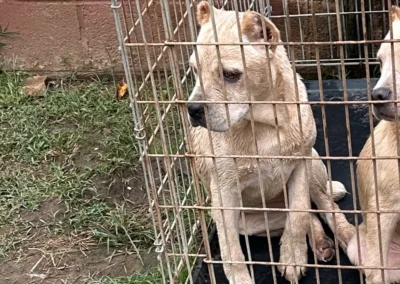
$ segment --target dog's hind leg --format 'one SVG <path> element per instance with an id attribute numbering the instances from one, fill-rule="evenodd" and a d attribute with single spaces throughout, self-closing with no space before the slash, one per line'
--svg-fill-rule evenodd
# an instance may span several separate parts
<path id="1" fill-rule="evenodd" d="M 382 266 L 387 267 L 388 263 L 389 249 L 391 244 L 391 240 L 395 231 L 396 225 L 400 218 L 398 213 L 381 213 L 378 217 L 378 213 L 366 213 L 364 215 L 366 226 L 366 256 L 363 265 L 368 266 Z M 389 277 L 388 270 L 372 269 L 365 269 L 366 281 L 367 284 L 389 283 Z M 380 205 L 379 209 L 383 211 L 388 210 L 399 210 L 400 206 L 392 206 L 397 203 L 383 196 L 380 196 Z M 376 203 L 374 198 L 371 198 L 368 209 L 372 211 L 377 211 Z M 382 257 L 383 263 L 380 262 Z M 396 200 L 392 195 L 392 199 Z M 393 205 L 389 207 L 387 204 Z"/>
<path id="2" fill-rule="evenodd" d="M 328 181 L 325 186 L 326 190 L 324 190 L 325 194 L 320 196 L 319 202 L 315 202 L 319 209 L 324 210 L 334 211 L 334 213 L 322 213 L 321 216 L 328 225 L 334 234 L 337 239 L 339 244 L 344 251 L 347 251 L 348 244 L 352 239 L 356 233 L 356 229 L 354 225 L 350 224 L 343 213 L 342 214 L 339 207 L 333 200 L 344 187 L 340 182 L 332 182 L 332 191 L 329 189 L 331 182 Z M 331 193 L 333 197 L 331 199 Z"/>
<path id="3" fill-rule="evenodd" d="M 334 243 L 325 233 L 320 220 L 316 214 L 311 214 L 311 224 L 312 228 L 308 233 L 309 244 L 315 253 L 317 260 L 325 262 L 331 261 L 335 257 Z M 268 235 L 266 231 L 266 221 L 264 213 L 245 213 L 245 222 L 240 219 L 239 226 L 239 233 L 243 235 L 253 235 L 267 237 Z M 267 215 L 269 235 L 271 237 L 282 235 L 286 220 L 286 215 L 283 213 L 271 212 Z"/>
<path id="4" fill-rule="evenodd" d="M 348 247 L 347 254 L 351 262 L 355 265 L 373 265 L 371 264 L 366 264 L 366 230 L 365 223 L 361 223 L 359 227 L 359 239 L 355 235 Z M 395 234 L 396 236 L 392 239 L 388 249 L 387 266 L 390 267 L 400 267 L 400 236 Z M 385 280 L 387 280 L 391 283 L 400 283 L 400 270 L 388 269 L 385 275 Z M 378 283 L 382 282 L 381 281 L 380 277 L 381 273 L 378 269 L 376 271 L 378 278 Z M 380 262 L 379 251 L 376 255 L 378 256 L 379 262 L 376 266 L 380 266 Z M 377 239 L 376 241 L 378 244 L 379 242 Z M 360 261 L 360 256 L 362 260 Z"/>
<path id="5" fill-rule="evenodd" d="M 327 262 L 332 260 L 335 257 L 334 242 L 326 235 L 321 223 L 316 214 L 311 214 L 311 222 L 310 233 L 308 231 L 309 243 L 316 257 L 320 261 Z"/>
<path id="6" fill-rule="evenodd" d="M 347 251 L 347 247 L 356 232 L 355 227 L 346 220 L 345 214 L 341 213 L 340 209 L 334 200 L 338 200 L 345 195 L 346 192 L 344 186 L 339 182 L 329 182 L 325 166 L 321 160 L 313 160 L 312 165 L 313 163 L 312 169 L 313 173 L 312 176 L 312 180 L 310 188 L 310 195 L 312 200 L 320 210 L 333 211 L 335 213 L 322 213 L 320 215 L 334 233 L 340 245 L 344 251 Z M 313 152 L 313 156 L 318 155 L 314 150 Z M 330 192 L 332 192 L 332 196 L 331 198 Z M 329 186 L 332 185 L 332 188 Z"/>
<path id="7" fill-rule="evenodd" d="M 267 228 L 269 231 L 269 236 L 273 237 L 282 235 L 286 220 L 286 214 L 279 212 L 269 212 L 265 215 L 262 211 L 258 213 L 245 213 L 245 219 L 240 218 L 239 225 L 239 233 L 242 235 L 259 236 L 268 237 Z M 274 208 L 273 206 L 269 208 Z"/>
<path id="8" fill-rule="evenodd" d="M 333 200 L 336 202 L 341 200 L 347 193 L 345 186 L 340 182 L 336 181 L 330 181 L 332 182 L 327 182 L 327 185 L 326 190 L 329 196 L 332 196 Z M 332 190 L 331 188 L 332 186 Z"/>

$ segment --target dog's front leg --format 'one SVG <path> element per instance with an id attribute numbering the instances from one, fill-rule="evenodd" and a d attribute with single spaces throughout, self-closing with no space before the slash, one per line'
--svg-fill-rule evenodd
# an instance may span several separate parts
<path id="1" fill-rule="evenodd" d="M 239 237 L 239 210 L 212 209 L 212 216 L 216 224 L 218 235 L 222 261 L 229 261 L 244 262 L 245 260 L 240 244 Z M 214 180 L 211 180 L 211 189 L 212 207 L 239 207 L 240 203 L 239 195 L 240 193 L 235 190 L 236 185 L 224 182 L 220 182 L 220 188 Z M 230 264 L 228 263 L 223 265 L 224 270 L 230 284 L 249 284 L 253 283 L 248 270 L 246 264 L 242 263 Z"/>
<path id="2" fill-rule="evenodd" d="M 307 263 L 307 249 L 306 236 L 310 222 L 310 212 L 290 212 L 286 221 L 284 232 L 281 238 L 280 257 L 280 262 L 287 264 L 277 267 L 283 276 L 292 283 L 295 283 L 304 274 L 306 269 L 305 267 L 289 265 L 289 263 L 294 263 L 297 265 L 303 265 Z M 309 183 L 307 179 L 307 172 L 310 173 L 310 161 L 302 161 L 294 170 L 288 182 L 288 188 L 289 208 L 295 210 L 305 210 L 310 209 Z"/>
<path id="3" fill-rule="evenodd" d="M 380 213 L 380 233 L 379 235 L 378 220 L 378 213 L 365 213 L 366 233 L 366 258 L 363 264 L 365 266 L 374 266 L 378 267 L 381 266 L 381 255 L 383 260 L 383 266 L 388 267 L 388 254 L 390 242 L 398 220 L 399 220 L 399 214 L 393 213 Z M 390 283 L 389 279 L 388 270 L 383 270 L 384 274 L 382 275 L 382 270 L 378 269 L 365 269 L 366 281 L 367 284 L 386 284 Z M 394 208 L 391 206 L 386 206 L 383 204 L 392 204 L 386 198 L 385 202 L 380 202 L 380 210 L 395 210 L 400 208 Z M 370 205 L 368 209 L 372 211 L 376 210 L 375 198 L 371 198 Z M 380 251 L 380 242 L 382 246 L 382 251 Z M 379 241 L 379 237 L 381 237 L 381 242 Z M 383 282 L 383 276 L 385 278 Z"/>

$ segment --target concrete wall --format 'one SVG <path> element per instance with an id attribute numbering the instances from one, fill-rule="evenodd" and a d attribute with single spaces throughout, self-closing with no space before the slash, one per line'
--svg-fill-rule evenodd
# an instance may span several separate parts
<path id="1" fill-rule="evenodd" d="M 110 1 L 106 0 L 74 1 L 50 1 L 30 0 L 26 1 L 14 0 L 0 0 L 0 25 L 4 28 L 7 24 L 9 31 L 18 32 L 16 37 L 0 39 L 7 44 L 0 51 L 8 61 L 14 61 L 17 68 L 34 72 L 43 72 L 104 71 L 113 67 L 117 70 L 121 70 L 120 56 L 117 50 L 117 41 L 113 16 L 110 7 Z"/>
<path id="2" fill-rule="evenodd" d="M 0 39 L 7 44 L 0 51 L 5 57 L 7 61 L 13 61 L 14 65 L 9 66 L 33 72 L 44 73 L 69 72 L 73 71 L 86 72 L 112 72 L 117 73 L 123 71 L 120 54 L 117 49 L 118 45 L 115 29 L 114 20 L 109 0 L 0 0 L 0 25 L 4 27 L 8 25 L 9 30 L 20 33 L 16 37 Z M 143 14 L 144 32 L 147 42 L 164 42 L 165 36 L 160 0 L 138 0 L 140 4 L 140 11 L 136 10 L 136 0 L 130 0 L 131 6 L 127 0 L 119 12 L 129 30 L 139 18 L 138 14 Z M 184 0 L 169 1 L 170 17 L 173 29 L 177 28 L 180 20 L 183 19 L 173 40 L 182 41 L 190 40 L 189 17 L 184 15 L 186 8 Z M 161 53 L 162 47 L 151 47 L 147 51 L 142 47 L 131 47 L 132 63 L 136 72 L 149 70 L 147 66 L 155 64 L 155 58 Z M 312 3 L 316 12 L 326 12 L 328 2 L 331 11 L 335 12 L 334 1 L 318 0 L 289 0 L 289 14 L 298 14 L 299 9 L 301 14 L 311 13 Z M 291 41 L 301 41 L 300 30 L 303 34 L 303 41 L 314 41 L 314 36 L 311 18 L 301 18 L 301 31 L 298 19 L 291 20 Z M 328 41 L 328 17 L 317 17 L 317 40 Z M 300 60 L 304 53 L 306 58 L 315 58 L 315 48 L 307 45 L 302 51 L 299 47 L 295 47 L 295 58 Z M 130 42 L 143 42 L 143 36 L 139 24 L 130 35 Z M 282 15 L 284 10 L 281 0 L 270 0 L 274 15 Z M 182 65 L 187 59 L 188 47 L 181 47 L 178 53 Z M 332 17 L 330 21 L 333 41 L 337 39 L 336 17 Z M 283 39 L 286 41 L 284 19 L 273 19 L 281 30 Z M 329 58 L 330 47 L 321 47 L 320 58 Z M 160 70 L 168 70 L 167 58 L 162 58 L 159 64 Z M 149 57 L 151 62 L 146 62 Z"/>

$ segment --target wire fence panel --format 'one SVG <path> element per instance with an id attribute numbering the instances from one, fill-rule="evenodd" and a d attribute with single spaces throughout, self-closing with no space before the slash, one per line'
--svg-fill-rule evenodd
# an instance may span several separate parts
<path id="1" fill-rule="evenodd" d="M 393 189 L 390 202 L 387 195 L 379 197 L 380 188 L 389 178 L 393 188 L 398 182 L 398 146 L 391 153 L 374 144 L 387 138 L 373 132 L 377 122 L 374 115 L 387 120 L 379 125 L 397 120 L 396 86 L 396 71 L 388 72 L 391 82 L 381 88 L 389 91 L 377 94 L 373 87 L 381 76 L 381 70 L 397 70 L 395 59 L 400 33 L 389 12 L 392 2 L 383 0 L 344 1 L 340 0 L 219 0 L 203 2 L 191 0 L 111 0 L 130 99 L 135 127 L 133 131 L 139 146 L 155 236 L 155 249 L 158 254 L 164 283 L 229 283 L 259 283 L 285 283 L 284 278 L 296 283 L 384 283 L 399 276 L 400 262 L 389 259 L 398 251 L 400 236 L 398 190 Z M 363 222 L 363 217 L 377 225 L 376 236 L 371 235 Z M 398 145 L 398 127 L 386 126 L 394 131 L 392 145 Z M 391 116 L 381 110 L 379 103 L 393 106 Z M 368 256 L 365 262 L 365 248 L 374 248 L 375 257 Z M 388 46 L 378 60 L 377 53 L 383 42 Z M 379 231 L 385 227 L 391 230 L 392 239 Z M 310 277 L 299 280 L 306 270 L 312 272 Z M 370 176 L 359 170 L 357 182 L 357 162 Z M 361 151 L 370 135 L 368 148 Z M 281 249 L 276 238 L 282 235 Z M 379 245 L 370 245 L 372 237 Z M 303 249 L 309 242 L 308 255 Z M 375 282 L 378 276 L 386 279 Z"/>

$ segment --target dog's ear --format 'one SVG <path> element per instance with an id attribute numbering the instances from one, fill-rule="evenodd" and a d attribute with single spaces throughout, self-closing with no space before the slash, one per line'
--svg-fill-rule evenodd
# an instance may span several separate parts
<path id="1" fill-rule="evenodd" d="M 250 42 L 264 41 L 264 32 L 268 41 L 272 43 L 280 41 L 280 33 L 278 29 L 270 20 L 258 13 L 251 11 L 244 13 L 243 19 L 241 25 L 242 34 L 243 34 L 248 38 Z M 270 48 L 273 52 L 276 49 L 277 45 L 271 45 Z M 264 26 L 266 30 L 264 31 Z M 263 26 L 263 22 L 265 23 Z"/>
<path id="2" fill-rule="evenodd" d="M 211 9 L 213 9 L 213 13 L 215 17 L 219 10 L 211 6 L 210 5 L 207 1 L 201 1 L 197 6 L 197 12 L 196 17 L 197 15 L 197 21 L 199 25 L 202 25 L 208 23 L 211 18 Z"/>
<path id="3" fill-rule="evenodd" d="M 396 6 L 393 5 L 391 8 L 391 15 L 392 21 L 400 20 L 400 8 Z"/>

